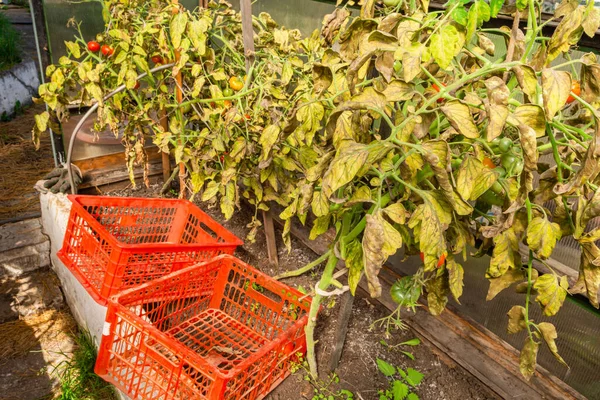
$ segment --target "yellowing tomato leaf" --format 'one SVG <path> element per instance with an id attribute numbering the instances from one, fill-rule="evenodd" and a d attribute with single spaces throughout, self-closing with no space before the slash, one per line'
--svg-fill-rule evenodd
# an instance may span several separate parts
<path id="1" fill-rule="evenodd" d="M 539 276 L 532 287 L 538 291 L 538 294 L 536 300 L 543 309 L 543 314 L 547 316 L 552 316 L 556 314 L 561 307 L 567 295 L 568 283 L 567 278 L 564 276 L 559 279 L 558 277 L 551 273 Z"/>
<path id="2" fill-rule="evenodd" d="M 489 301 L 496 297 L 496 295 L 513 284 L 518 282 L 522 282 L 524 278 L 523 272 L 519 269 L 510 269 L 500 276 L 496 278 L 490 278 L 488 279 L 490 283 L 486 299 L 486 301 Z"/>
<path id="3" fill-rule="evenodd" d="M 542 93 L 546 118 L 550 121 L 554 118 L 555 114 L 565 105 L 571 90 L 572 81 L 570 73 L 564 71 L 560 71 L 549 68 L 544 68 L 542 71 Z"/>
<path id="4" fill-rule="evenodd" d="M 448 69 L 453 59 L 460 51 L 463 46 L 465 40 L 464 35 L 457 30 L 455 26 L 451 25 L 444 25 L 439 31 L 430 36 L 430 40 L 429 51 L 438 65 L 443 69 Z"/>
<path id="5" fill-rule="evenodd" d="M 559 355 L 557 346 L 554 340 L 558 337 L 555 326 L 553 324 L 546 322 L 541 322 L 537 326 L 541 333 L 544 341 L 555 358 L 562 364 L 567 367 L 568 367 L 567 363 L 565 362 L 563 358 Z"/>
<path id="6" fill-rule="evenodd" d="M 528 336 L 526 337 L 524 346 L 521 351 L 520 356 L 520 369 L 521 373 L 528 382 L 534 374 L 537 360 L 537 355 L 539 348 L 539 343 L 536 342 Z"/>
<path id="7" fill-rule="evenodd" d="M 514 334 L 526 328 L 527 324 L 525 319 L 526 311 L 524 307 L 520 306 L 514 306 L 507 312 L 508 318 L 507 332 L 510 334 Z"/>
<path id="8" fill-rule="evenodd" d="M 532 250 L 537 253 L 540 258 L 545 259 L 549 258 L 553 251 L 557 241 L 561 239 L 561 231 L 560 226 L 556 223 L 551 222 L 547 219 L 542 217 L 534 217 L 527 227 L 527 243 Z"/>
<path id="9" fill-rule="evenodd" d="M 454 129 L 468 138 L 473 139 L 479 138 L 480 134 L 471 114 L 469 107 L 458 100 L 451 100 L 441 107 L 442 111 L 446 116 Z"/>

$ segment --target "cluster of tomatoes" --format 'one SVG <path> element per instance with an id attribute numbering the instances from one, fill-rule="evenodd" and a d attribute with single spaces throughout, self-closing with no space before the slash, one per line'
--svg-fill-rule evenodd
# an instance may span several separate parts
<path id="1" fill-rule="evenodd" d="M 100 43 L 96 41 L 90 41 L 87 43 L 87 47 L 91 52 L 95 53 L 99 51 L 105 56 L 109 57 L 110 56 L 114 53 L 114 48 L 111 46 L 106 44 L 102 45 L 100 45 Z"/>

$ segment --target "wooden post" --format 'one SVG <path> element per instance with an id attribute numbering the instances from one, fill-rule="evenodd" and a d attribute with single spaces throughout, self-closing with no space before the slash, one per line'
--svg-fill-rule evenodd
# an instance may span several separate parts
<path id="1" fill-rule="evenodd" d="M 329 365 L 329 371 L 333 372 L 337 369 L 342 353 L 343 348 L 346 338 L 353 305 L 355 297 L 348 291 L 341 296 L 341 302 L 334 343 Z"/>
<path id="2" fill-rule="evenodd" d="M 254 62 L 255 52 L 253 37 L 252 14 L 252 7 L 251 0 L 240 0 L 240 4 L 242 23 L 242 28 L 246 73 L 247 71 L 247 79 L 253 79 L 249 76 L 250 68 Z M 267 250 L 269 261 L 273 266 L 278 266 L 278 259 L 276 242 L 273 221 L 269 213 L 263 212 L 263 222 L 267 246 Z"/>
<path id="3" fill-rule="evenodd" d="M 161 152 L 162 156 L 163 181 L 165 184 L 169 179 L 171 175 L 170 155 L 169 152 Z M 166 114 L 166 109 L 162 109 L 160 112 L 160 124 L 164 131 L 168 131 L 168 120 Z"/>
<path id="4" fill-rule="evenodd" d="M 186 198 L 185 172 L 185 166 L 183 162 L 179 162 L 179 171 L 180 189 L 179 198 Z M 182 83 L 182 79 L 181 70 L 175 75 L 176 87 L 176 98 L 178 103 L 181 104 L 183 101 Z M 173 10 L 173 14 L 180 13 L 181 9 L 178 0 L 174 0 L 173 3 L 179 7 Z M 175 62 L 178 62 L 180 59 L 180 53 L 179 49 L 175 49 Z M 183 145 L 181 137 L 179 140 L 180 145 Z"/>

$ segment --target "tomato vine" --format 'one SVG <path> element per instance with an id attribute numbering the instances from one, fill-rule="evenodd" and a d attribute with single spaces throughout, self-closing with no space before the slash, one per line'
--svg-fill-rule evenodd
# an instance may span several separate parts
<path id="1" fill-rule="evenodd" d="M 114 50 L 104 57 L 80 35 L 66 44 L 70 54 L 46 71 L 51 81 L 40 87 L 40 97 L 52 110 L 37 116 L 34 137 L 69 117 L 69 105 L 100 103 L 96 129 L 110 128 L 116 135 L 122 131 L 129 168 L 146 160 L 144 145 L 148 138 L 186 167 L 189 190 L 203 200 L 217 204 L 229 219 L 244 196 L 257 210 L 268 210 L 274 202 L 282 207 L 283 235 L 287 247 L 293 218 L 311 225 L 312 240 L 330 230 L 336 232 L 329 251 L 315 262 L 282 275 L 280 279 L 309 271 L 323 262 L 327 263 L 315 290 L 307 328 L 308 362 L 315 375 L 314 328 L 321 299 L 345 289 L 333 273 L 339 260 L 345 261 L 351 293 L 365 277 L 372 297 L 382 295 L 378 274 L 387 258 L 403 247 L 406 254 L 423 254 L 423 264 L 417 274 L 394 285 L 392 296 L 400 305 L 392 317 L 398 321 L 400 307 L 411 307 L 424 290 L 430 313 L 441 314 L 451 295 L 458 301 L 462 295 L 464 270 L 458 259 L 490 253 L 488 301 L 513 284 L 525 295 L 524 306 L 516 305 L 509 311 L 508 332 L 528 332 L 521 354 L 521 371 L 526 378 L 533 376 L 539 344 L 543 342 L 560 362 L 554 325 L 530 318 L 531 300 L 534 296 L 546 316 L 556 315 L 568 293 L 585 293 L 594 307 L 599 307 L 600 266 L 600 229 L 588 230 L 588 222 L 599 215 L 600 133 L 600 64 L 592 52 L 559 65 L 550 64 L 560 55 L 568 52 L 583 34 L 593 36 L 600 25 L 600 13 L 593 5 L 564 0 L 553 17 L 560 20 L 553 37 L 543 38 L 537 0 L 517 1 L 513 28 L 487 29 L 482 26 L 501 12 L 504 0 L 450 0 L 443 11 L 430 11 L 428 1 L 365 1 L 356 17 L 343 5 L 324 18 L 322 30 L 302 39 L 298 31 L 285 29 L 264 13 L 254 18 L 256 61 L 246 77 L 240 17 L 226 2 L 210 3 L 207 9 L 172 13 L 181 6 L 169 2 L 105 2 L 106 30 L 95 41 Z M 572 283 L 546 265 L 559 239 L 571 235 L 582 249 L 579 281 Z M 143 78 L 138 88 L 137 76 L 152 65 L 172 62 L 176 51 L 181 55 L 174 67 Z M 505 39 L 508 54 L 497 56 L 492 34 Z M 176 101 L 174 77 L 181 72 L 183 102 Z M 125 82 L 127 90 L 105 101 L 103 96 Z M 539 276 L 533 263 L 544 263 L 552 272 Z M 255 217 L 249 224 L 252 240 L 261 222 Z M 158 123 L 162 112 L 168 116 L 168 130 Z M 528 19 L 525 33 L 518 28 L 520 18 Z M 526 263 L 521 260 L 521 248 L 526 248 Z"/>

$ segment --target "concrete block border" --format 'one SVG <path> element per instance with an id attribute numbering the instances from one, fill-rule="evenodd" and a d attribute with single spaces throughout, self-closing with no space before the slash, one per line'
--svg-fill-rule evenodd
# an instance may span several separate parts
<path id="1" fill-rule="evenodd" d="M 0 72 L 0 116 L 4 113 L 11 116 L 18 100 L 22 106 L 27 105 L 32 103 L 32 96 L 37 96 L 38 92 L 38 87 L 40 83 L 38 72 L 34 60 L 25 60 L 8 70 Z"/>

